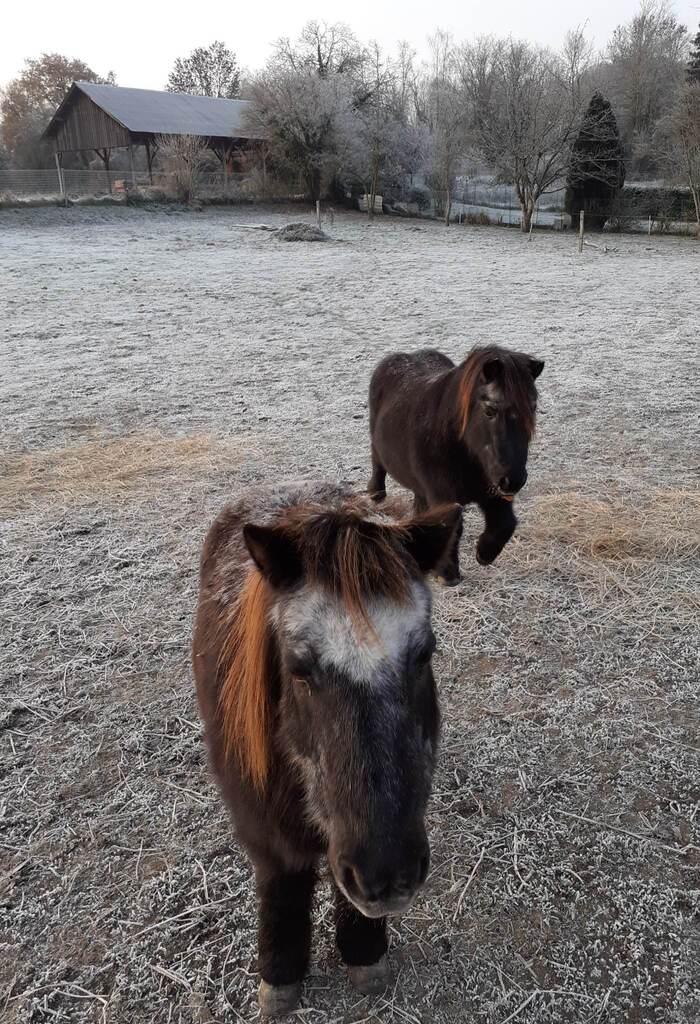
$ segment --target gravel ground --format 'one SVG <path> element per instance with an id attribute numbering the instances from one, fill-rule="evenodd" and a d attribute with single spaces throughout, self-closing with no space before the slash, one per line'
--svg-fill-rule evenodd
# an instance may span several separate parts
<path id="1" fill-rule="evenodd" d="M 198 551 L 207 526 L 224 501 L 251 482 L 288 477 L 367 479 L 366 389 L 373 364 L 388 351 L 436 346 L 458 359 L 475 343 L 499 342 L 545 357 L 539 426 L 517 535 L 493 568 L 480 568 L 471 555 L 479 515 L 467 513 L 461 587 L 436 593 L 435 616 L 441 647 L 435 661 L 444 714 L 443 744 L 429 820 L 433 865 L 426 891 L 412 911 L 391 927 L 395 986 L 374 1001 L 351 992 L 334 950 L 327 886 L 319 889 L 313 962 L 298 1021 L 562 1024 L 566 1022 L 696 1022 L 700 1017 L 700 735 L 698 727 L 698 349 L 700 246 L 690 240 L 624 237 L 608 240 L 617 251 L 577 250 L 572 235 L 537 233 L 529 241 L 513 231 L 337 216 L 325 244 L 283 243 L 257 227 L 299 221 L 299 210 L 252 208 L 198 213 L 59 208 L 0 212 L 0 399 L 0 617 L 0 1018 L 3 1022 L 183 1022 L 256 1021 L 255 908 L 250 872 L 207 774 L 188 661 Z"/>

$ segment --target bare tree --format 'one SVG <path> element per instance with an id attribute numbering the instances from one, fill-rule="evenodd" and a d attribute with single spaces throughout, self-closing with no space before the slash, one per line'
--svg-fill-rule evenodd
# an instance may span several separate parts
<path id="1" fill-rule="evenodd" d="M 674 178 L 683 182 L 689 187 L 694 205 L 697 227 L 697 235 L 700 239 L 700 82 L 691 79 L 683 83 L 678 91 L 675 105 L 669 116 L 660 125 L 655 142 L 658 149 L 663 155 L 666 167 Z"/>
<path id="2" fill-rule="evenodd" d="M 656 123 L 669 113 L 684 75 L 688 33 L 665 0 L 642 0 L 639 9 L 630 22 L 616 29 L 606 51 L 606 62 L 601 71 L 601 80 L 617 112 L 623 138 L 627 144 L 628 157 L 637 173 L 656 173 L 656 159 L 652 140 Z"/>
<path id="3" fill-rule="evenodd" d="M 253 104 L 250 120 L 268 139 L 271 161 L 288 167 L 300 175 L 309 196 L 314 201 L 321 197 L 324 186 L 341 166 L 347 141 L 347 126 L 353 111 L 352 80 L 345 74 L 322 76 L 306 69 L 292 69 L 273 62 L 256 80 L 251 89 Z"/>
<path id="4" fill-rule="evenodd" d="M 234 98 L 239 94 L 240 82 L 240 73 L 235 55 L 222 41 L 215 41 L 208 47 L 197 47 L 188 57 L 177 59 L 169 76 L 166 88 L 171 92 L 187 93 L 218 98 Z"/>
<path id="5" fill-rule="evenodd" d="M 579 30 L 569 34 L 563 52 L 557 53 L 516 40 L 482 39 L 462 50 L 462 77 L 465 93 L 469 100 L 475 139 L 485 159 L 491 164 L 500 180 L 514 185 L 521 210 L 521 230 L 530 231 L 535 206 L 542 195 L 562 188 L 568 164 L 571 145 L 578 130 L 581 108 L 581 84 L 590 53 Z"/>
<path id="6" fill-rule="evenodd" d="M 197 186 L 202 170 L 207 161 L 207 143 L 197 136 L 187 135 L 177 136 L 158 136 L 156 140 L 161 161 L 165 172 L 169 174 L 172 190 L 176 197 L 184 202 L 190 203 L 195 198 Z"/>
<path id="7" fill-rule="evenodd" d="M 274 63 L 287 70 L 312 72 L 321 77 L 327 77 L 333 74 L 356 74 L 361 68 L 366 58 L 366 52 L 348 26 L 342 22 L 333 24 L 311 20 L 303 28 L 297 40 L 293 42 L 287 37 L 280 38 L 275 45 L 275 51 L 272 59 Z"/>
<path id="8" fill-rule="evenodd" d="M 398 59 L 393 59 L 382 53 L 376 41 L 369 46 L 363 70 L 364 95 L 361 102 L 357 102 L 357 92 L 351 118 L 347 127 L 347 154 L 341 169 L 345 175 L 360 179 L 368 196 L 368 213 L 371 219 L 374 214 L 374 203 L 379 187 L 398 183 L 401 179 L 414 173 L 422 156 L 421 136 L 411 118 L 412 96 L 407 80 L 409 57 L 405 50 L 400 50 Z"/>
<path id="9" fill-rule="evenodd" d="M 418 113 L 426 128 L 425 141 L 425 158 L 429 181 L 444 199 L 443 209 L 445 222 L 449 226 L 454 182 L 466 145 L 466 135 L 468 120 L 468 111 L 459 76 L 458 54 L 450 35 L 439 30 L 429 41 L 430 49 L 430 59 L 421 95 L 418 99 Z"/>

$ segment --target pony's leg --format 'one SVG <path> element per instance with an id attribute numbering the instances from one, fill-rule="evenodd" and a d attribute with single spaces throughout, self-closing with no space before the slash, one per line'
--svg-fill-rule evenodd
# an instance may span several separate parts
<path id="1" fill-rule="evenodd" d="M 441 564 L 436 571 L 439 580 L 447 586 L 453 586 L 460 582 L 462 578 L 459 567 L 459 550 L 460 542 L 463 532 L 463 512 L 461 512 L 456 524 L 454 534 L 446 555 Z"/>
<path id="2" fill-rule="evenodd" d="M 258 942 L 259 970 L 262 978 L 258 995 L 261 1011 L 267 1015 L 290 1012 L 297 1007 L 301 992 L 301 982 L 308 968 L 311 938 L 311 902 L 316 876 L 314 871 L 284 872 L 266 865 L 256 865 L 256 882 L 259 905 L 258 912 Z"/>
<path id="3" fill-rule="evenodd" d="M 336 941 L 343 960 L 348 968 L 348 975 L 351 982 L 358 990 L 366 994 L 382 992 L 391 979 L 386 957 L 388 943 L 386 925 L 386 918 L 368 918 L 361 914 L 347 899 L 334 883 L 335 899 Z"/>
<path id="4" fill-rule="evenodd" d="M 372 469 L 372 474 L 367 487 L 368 492 L 373 500 L 378 502 L 383 500 L 386 496 L 386 470 L 381 463 L 373 444 L 371 453 Z"/>
<path id="5" fill-rule="evenodd" d="M 483 565 L 492 563 L 500 553 L 514 532 L 517 522 L 511 503 L 501 498 L 494 498 L 480 504 L 485 520 L 485 528 L 478 539 L 476 549 L 476 557 L 478 562 Z"/>

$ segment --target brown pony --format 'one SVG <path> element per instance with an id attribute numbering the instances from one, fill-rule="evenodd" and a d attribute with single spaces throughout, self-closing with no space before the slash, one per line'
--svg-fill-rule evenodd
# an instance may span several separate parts
<path id="1" fill-rule="evenodd" d="M 223 510 L 210 529 L 202 553 L 200 590 L 193 644 L 194 671 L 211 763 L 241 840 L 254 864 L 259 907 L 260 1006 L 266 1014 L 286 1011 L 296 1006 L 309 957 L 311 900 L 320 860 L 327 856 L 335 891 L 337 944 L 353 981 L 364 992 L 386 985 L 386 916 L 404 912 L 426 879 L 429 855 L 424 819 L 434 765 L 439 721 L 436 691 L 430 664 L 435 643 L 430 624 L 430 592 L 423 577 L 437 565 L 451 542 L 459 514 L 457 505 L 412 518 L 397 502 L 378 510 L 366 496 L 352 497 L 343 487 L 323 485 L 251 492 Z"/>
<path id="2" fill-rule="evenodd" d="M 517 522 L 512 507 L 513 498 L 526 483 L 529 443 L 534 433 L 537 396 L 535 382 L 545 363 L 528 355 L 495 346 L 475 348 L 458 367 L 448 357 L 433 349 L 388 356 L 374 369 L 369 392 L 372 474 L 367 490 L 378 502 L 386 496 L 385 484 L 387 472 L 413 493 L 416 512 L 447 502 L 478 503 L 485 518 L 485 528 L 477 542 L 476 555 L 481 565 L 494 561 L 512 535 Z M 460 580 L 458 557 L 461 522 L 452 549 L 438 572 L 448 584 Z"/>

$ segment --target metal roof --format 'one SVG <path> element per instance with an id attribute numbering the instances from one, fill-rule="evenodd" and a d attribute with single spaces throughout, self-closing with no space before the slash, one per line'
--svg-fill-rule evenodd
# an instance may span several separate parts
<path id="1" fill-rule="evenodd" d="M 187 134 L 205 137 L 234 138 L 256 138 L 260 136 L 246 127 L 246 114 L 251 105 L 250 101 L 244 100 L 213 98 L 204 96 L 82 82 L 76 82 L 52 119 L 60 115 L 74 88 L 81 90 L 99 107 L 129 131 L 136 134 Z"/>

